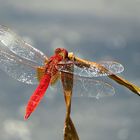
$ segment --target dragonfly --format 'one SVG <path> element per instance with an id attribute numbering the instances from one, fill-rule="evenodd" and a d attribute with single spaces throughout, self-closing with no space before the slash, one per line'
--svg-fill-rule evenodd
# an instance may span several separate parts
<path id="1" fill-rule="evenodd" d="M 0 68 L 4 71 L 10 76 L 19 81 L 23 82 L 27 84 L 38 84 L 37 87 L 31 96 L 27 104 L 24 119 L 28 119 L 31 114 L 37 107 L 44 96 L 49 86 L 55 84 L 58 79 L 62 78 L 61 75 L 72 77 L 73 85 L 75 85 L 76 92 L 75 92 L 74 96 L 81 97 L 79 96 L 86 97 L 94 97 L 98 98 L 106 96 L 112 96 L 115 92 L 113 87 L 107 83 L 100 80 L 96 80 L 97 77 L 107 76 L 115 81 L 120 84 L 126 87 L 138 95 L 140 95 L 140 88 L 126 80 L 116 75 L 117 74 L 122 72 L 125 68 L 120 63 L 112 61 L 103 61 L 98 63 L 85 60 L 75 56 L 72 52 L 68 52 L 65 48 L 59 48 L 55 49 L 54 56 L 48 57 L 42 52 L 26 42 L 19 36 L 13 31 L 6 26 L 0 25 Z M 64 80 L 62 80 L 63 87 L 66 84 Z M 94 91 L 90 92 L 92 88 Z"/>

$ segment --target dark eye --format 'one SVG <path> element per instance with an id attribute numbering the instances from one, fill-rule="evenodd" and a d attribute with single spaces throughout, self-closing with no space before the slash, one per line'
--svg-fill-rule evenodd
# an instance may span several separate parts
<path id="1" fill-rule="evenodd" d="M 62 51 L 61 48 L 57 48 L 55 51 L 56 54 L 60 53 Z"/>

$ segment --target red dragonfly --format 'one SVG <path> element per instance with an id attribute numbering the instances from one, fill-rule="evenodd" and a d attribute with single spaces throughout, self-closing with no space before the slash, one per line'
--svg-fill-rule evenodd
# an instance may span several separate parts
<path id="1" fill-rule="evenodd" d="M 95 97 L 98 98 L 111 95 L 114 95 L 114 88 L 108 84 L 104 82 L 93 79 L 93 77 L 106 76 L 111 78 L 120 84 L 125 86 L 134 92 L 139 95 L 140 91 L 138 87 L 119 77 L 114 74 L 121 73 L 124 69 L 123 66 L 119 63 L 111 61 L 101 62 L 100 63 L 90 62 L 79 58 L 73 55 L 73 53 L 68 53 L 67 49 L 61 48 L 56 48 L 54 55 L 49 58 L 43 53 L 37 49 L 33 47 L 24 41 L 16 34 L 11 30 L 5 26 L 0 25 L 0 68 L 6 72 L 6 73 L 14 78 L 19 81 L 29 84 L 38 84 L 37 88 L 32 95 L 29 100 L 26 108 L 25 119 L 27 119 L 36 108 L 40 102 L 44 95 L 47 89 L 50 84 L 54 84 L 60 76 L 61 73 L 68 73 L 74 75 L 74 79 L 71 79 L 75 82 L 74 84 L 77 91 L 74 95 L 75 96 Z M 95 91 L 96 95 L 91 92 L 91 87 Z M 79 87 L 78 85 L 79 82 Z"/>

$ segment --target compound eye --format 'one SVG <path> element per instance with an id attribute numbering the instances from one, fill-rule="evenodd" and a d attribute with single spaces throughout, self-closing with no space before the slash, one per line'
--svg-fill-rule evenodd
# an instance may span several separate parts
<path id="1" fill-rule="evenodd" d="M 61 48 L 57 48 L 55 51 L 55 54 L 58 54 L 63 51 L 62 50 Z"/>

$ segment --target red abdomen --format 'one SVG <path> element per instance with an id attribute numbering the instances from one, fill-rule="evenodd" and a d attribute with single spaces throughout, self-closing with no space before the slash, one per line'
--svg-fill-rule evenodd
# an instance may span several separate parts
<path id="1" fill-rule="evenodd" d="M 50 82 L 51 76 L 50 74 L 45 74 L 41 80 L 38 86 L 30 98 L 26 108 L 26 113 L 24 118 L 27 119 L 28 119 L 28 118 L 31 114 L 36 108 L 40 102 L 44 95 L 46 90 L 47 90 L 48 87 Z"/>

